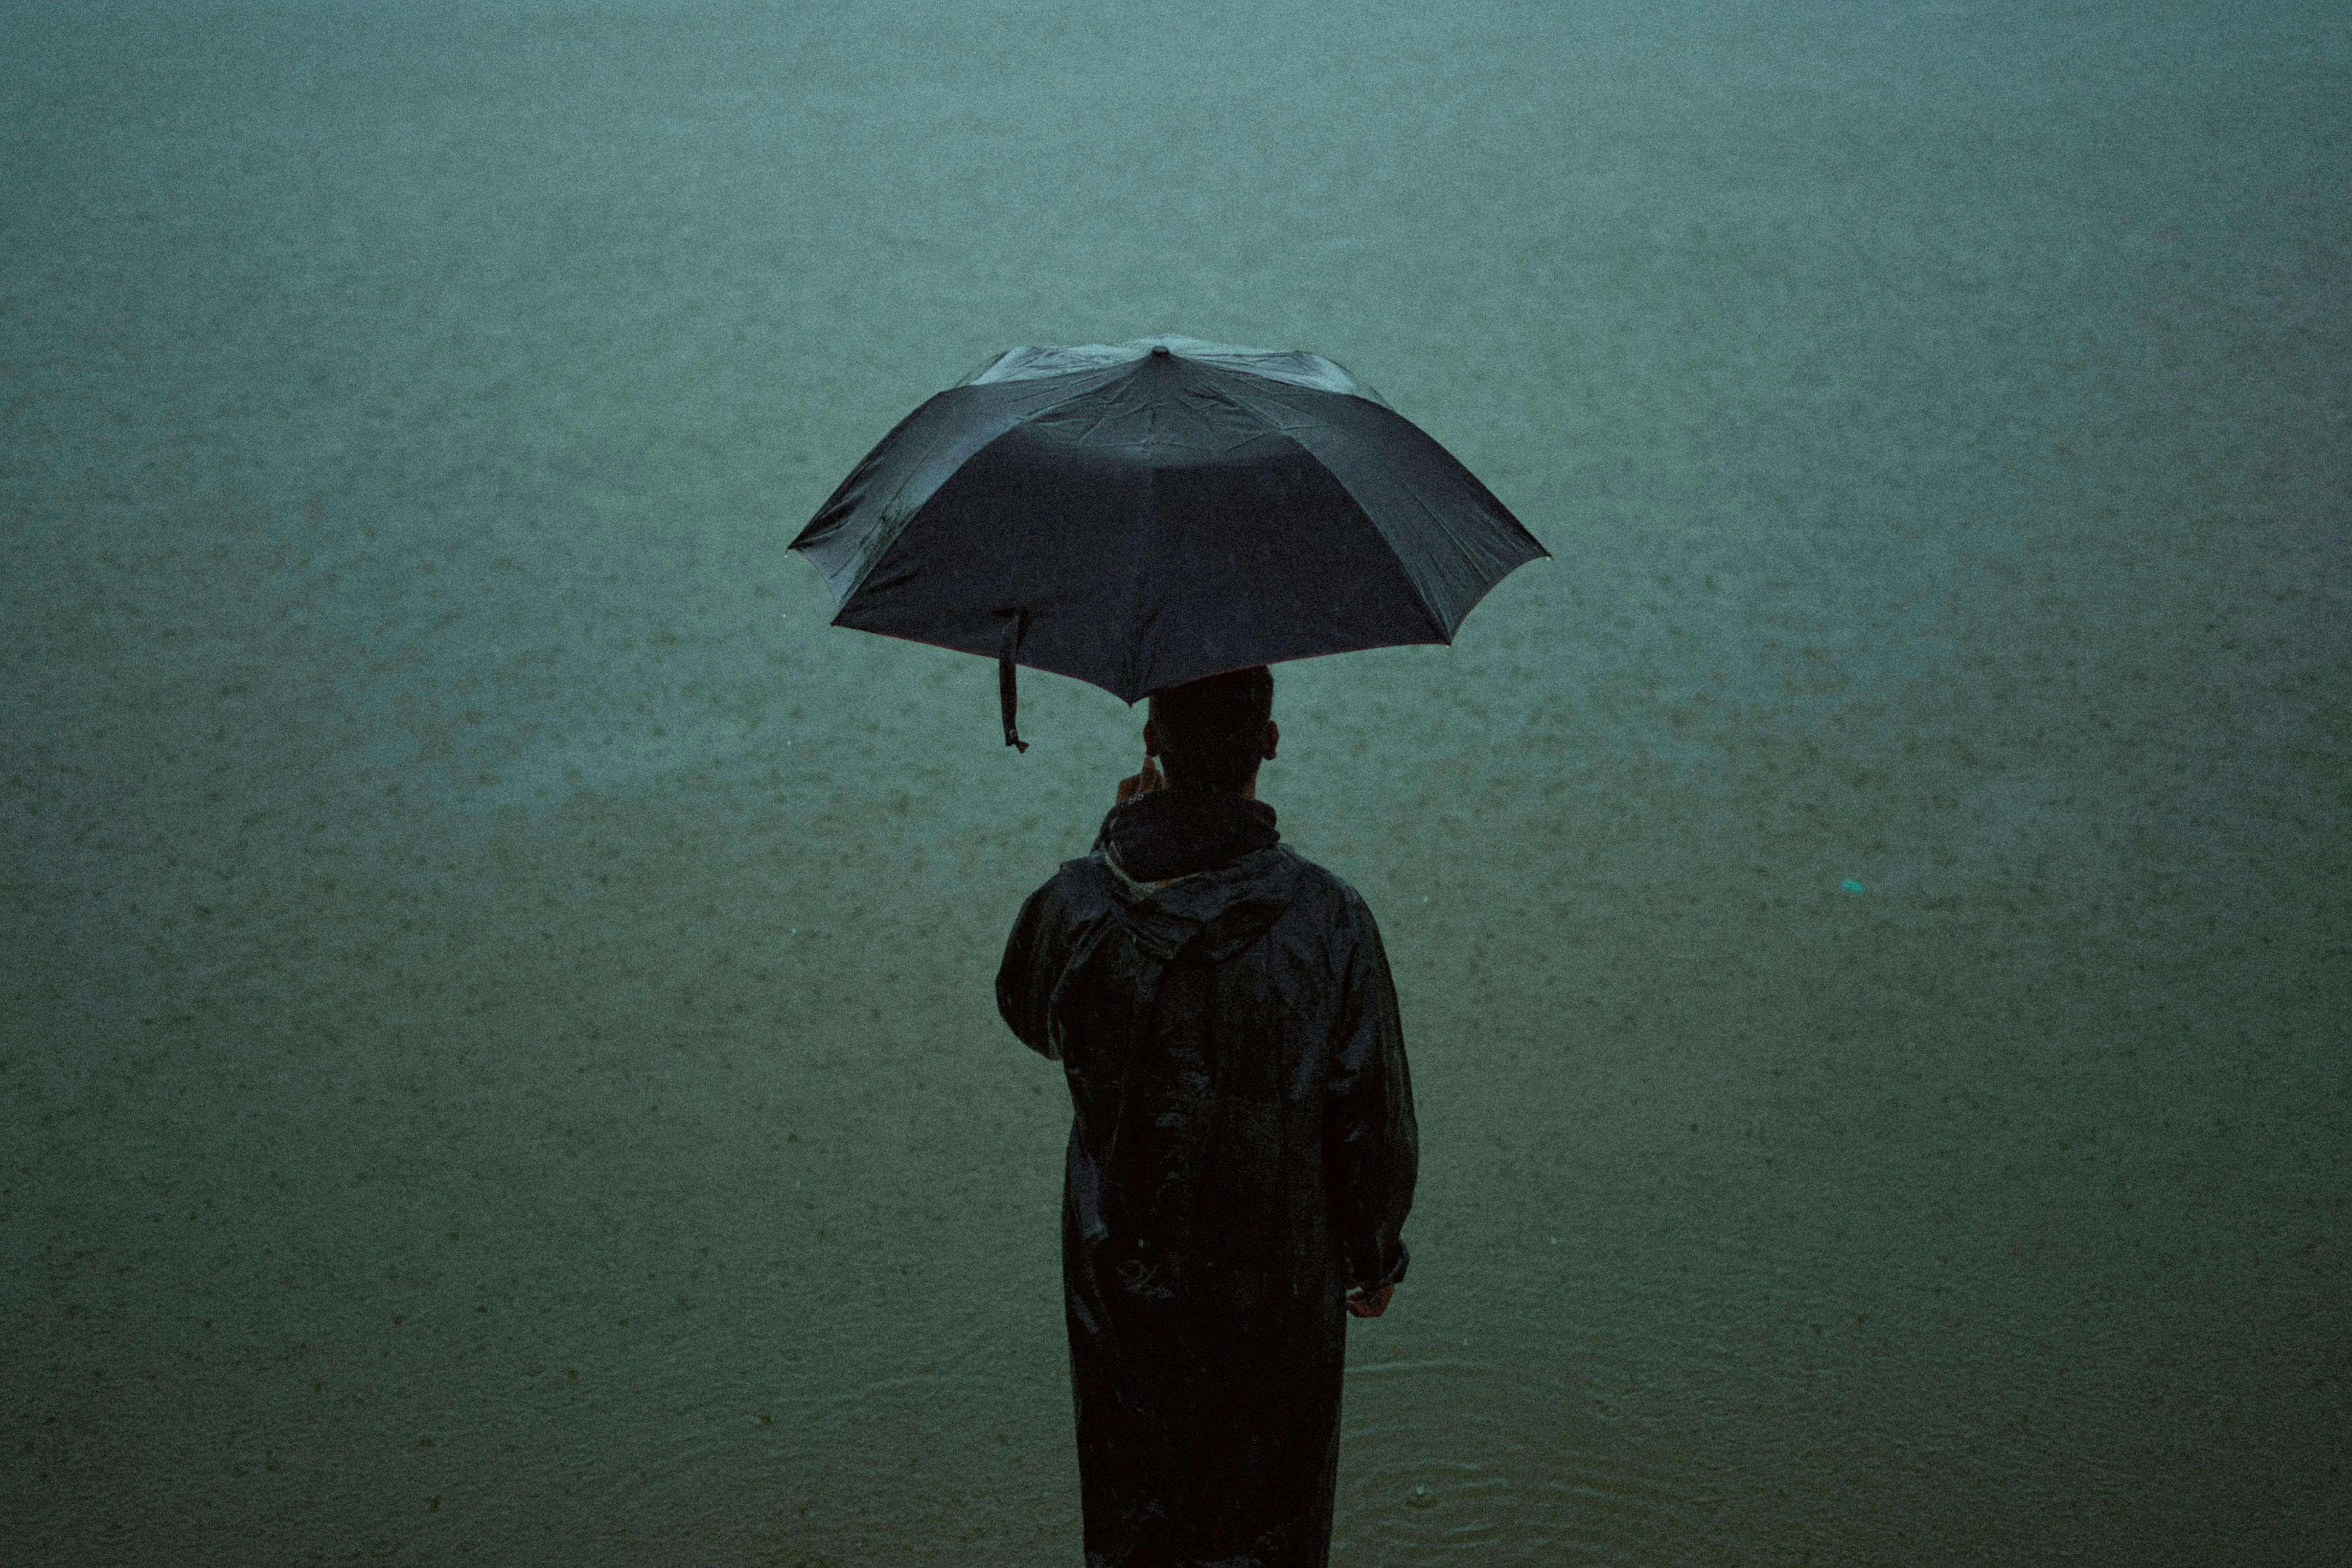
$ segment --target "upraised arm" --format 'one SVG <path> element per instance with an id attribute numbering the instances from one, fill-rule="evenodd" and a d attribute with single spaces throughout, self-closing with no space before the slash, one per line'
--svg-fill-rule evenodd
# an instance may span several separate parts
<path id="1" fill-rule="evenodd" d="M 1007 943 L 995 984 L 1000 1014 L 1021 1041 L 1050 1059 L 1058 1059 L 1058 1044 L 1051 1037 L 1048 1014 L 1055 985 L 1064 957 L 1053 936 L 1054 885 L 1050 883 L 1033 893 L 1024 902 Z"/>

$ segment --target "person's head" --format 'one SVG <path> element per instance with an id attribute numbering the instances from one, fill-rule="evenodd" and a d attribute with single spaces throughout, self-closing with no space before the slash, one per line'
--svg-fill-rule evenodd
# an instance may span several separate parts
<path id="1" fill-rule="evenodd" d="M 1269 668 L 1259 666 L 1205 678 L 1151 693 L 1145 735 L 1146 751 L 1159 757 L 1172 788 L 1201 793 L 1248 794 L 1253 790 L 1260 761 L 1275 757 L 1280 731 L 1270 719 L 1274 681 Z"/>

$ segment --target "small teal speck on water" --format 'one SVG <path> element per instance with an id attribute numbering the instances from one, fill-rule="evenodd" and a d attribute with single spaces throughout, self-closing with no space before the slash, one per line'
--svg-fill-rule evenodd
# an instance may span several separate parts
<path id="1" fill-rule="evenodd" d="M 1845 891 L 1857 892 L 1864 890 L 1864 883 L 1850 879 L 1843 881 L 1843 886 Z"/>

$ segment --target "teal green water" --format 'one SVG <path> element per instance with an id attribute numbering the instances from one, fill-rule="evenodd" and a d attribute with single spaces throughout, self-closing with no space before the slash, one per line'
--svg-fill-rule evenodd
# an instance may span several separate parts
<path id="1" fill-rule="evenodd" d="M 1180 332 L 1332 355 L 1461 455 L 1551 547 L 1437 647 L 1285 666 L 1265 790 L 1292 842 L 1366 892 L 1395 962 L 1424 1135 L 1413 1274 L 1384 1320 L 1354 1324 L 1335 1559 L 1342 1564 L 2335 1563 L 2346 1560 L 2351 660 L 2351 33 L 2339 8 L 2274 4 L 1666 4 L 233 5 L 0 7 L 0 1536 L 37 1563 L 1033 1564 L 1078 1559 L 1054 1219 L 1066 1102 L 992 1014 L 992 967 L 1019 897 L 1088 841 L 1142 718 L 1088 687 L 1025 679 L 1023 757 L 1001 745 L 986 663 L 828 628 L 823 589 L 783 545 L 851 463 L 908 408 L 1004 346 Z"/>

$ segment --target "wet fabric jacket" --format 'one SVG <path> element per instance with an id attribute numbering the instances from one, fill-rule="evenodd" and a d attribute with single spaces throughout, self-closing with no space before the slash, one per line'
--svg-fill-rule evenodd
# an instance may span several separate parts
<path id="1" fill-rule="evenodd" d="M 998 976 L 999 1010 L 1022 1041 L 1063 1064 L 1074 1107 L 1060 1224 L 1088 1568 L 1292 1568 L 1328 1561 L 1349 1287 L 1395 1282 L 1409 1261 L 1400 1236 L 1414 1187 L 1418 1142 L 1393 988 L 1373 916 L 1351 887 L 1276 841 L 1271 810 L 1252 801 L 1159 791 L 1113 809 L 1091 855 L 1068 862 L 1023 906 Z M 1129 872 L 1181 865 L 1219 842 L 1238 854 L 1160 885 Z"/>

